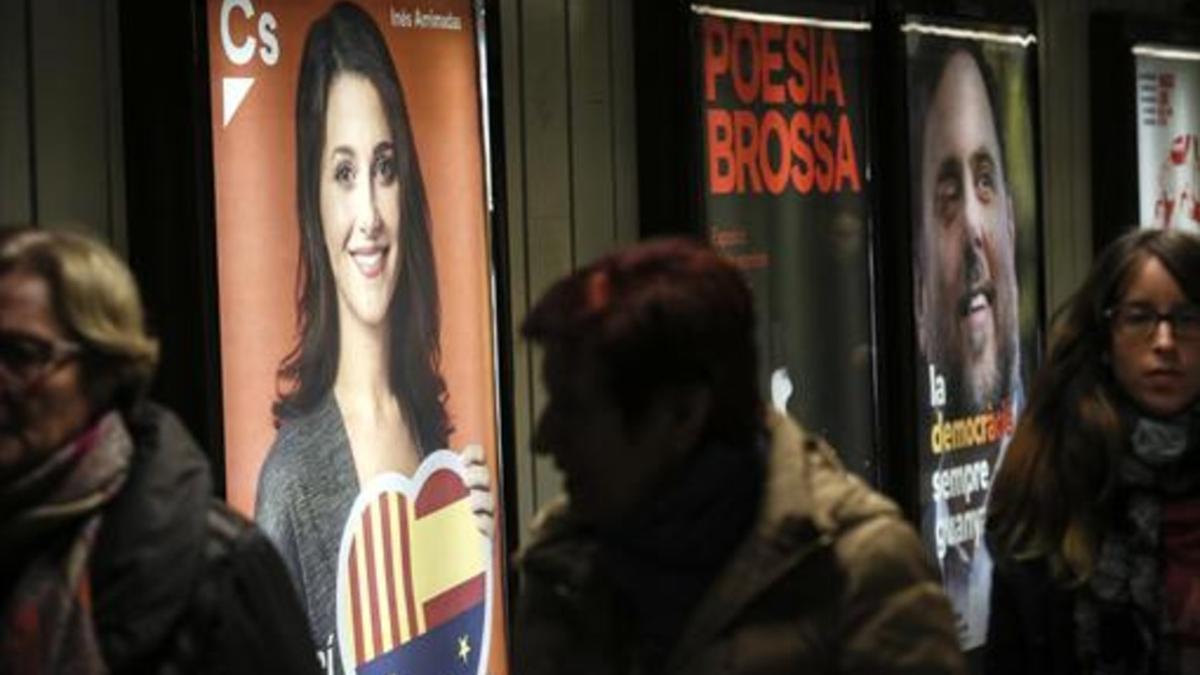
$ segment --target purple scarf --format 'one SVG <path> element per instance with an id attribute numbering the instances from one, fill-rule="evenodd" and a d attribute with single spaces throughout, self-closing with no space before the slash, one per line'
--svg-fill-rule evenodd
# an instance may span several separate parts
<path id="1" fill-rule="evenodd" d="M 101 673 L 106 671 L 92 619 L 89 561 L 102 517 L 102 507 L 118 493 L 128 473 L 133 450 L 132 440 L 119 415 L 110 411 L 78 437 L 28 473 L 0 489 L 0 551 L 5 551 L 5 576 L 0 585 L 0 673 Z"/>

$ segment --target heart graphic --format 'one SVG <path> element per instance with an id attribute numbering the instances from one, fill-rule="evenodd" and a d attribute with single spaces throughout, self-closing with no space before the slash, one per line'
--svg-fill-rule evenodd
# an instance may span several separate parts
<path id="1" fill-rule="evenodd" d="M 487 663 L 493 578 L 490 541 L 478 531 L 465 482 L 464 464 L 457 453 L 441 449 L 427 456 L 412 478 L 395 473 L 378 475 L 355 499 L 339 547 L 336 603 L 338 643 L 343 672 L 367 675 L 402 673 L 406 675 L 481 675 Z"/>

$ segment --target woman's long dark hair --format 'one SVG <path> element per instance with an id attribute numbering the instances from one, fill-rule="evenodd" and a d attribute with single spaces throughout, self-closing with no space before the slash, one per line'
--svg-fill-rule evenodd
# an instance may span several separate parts
<path id="1" fill-rule="evenodd" d="M 1084 284 L 1058 312 L 1045 362 L 1037 375 L 1026 406 L 993 484 L 988 518 L 989 540 L 1002 554 L 1019 559 L 1046 556 L 1056 577 L 1065 582 L 1085 581 L 1092 571 L 1101 532 L 1111 518 L 1115 504 L 1117 459 L 1128 450 L 1129 432 L 1120 412 L 1124 395 L 1110 369 L 1111 330 L 1105 311 L 1124 296 L 1136 271 L 1151 257 L 1160 261 L 1192 302 L 1200 302 L 1200 238 L 1176 231 L 1146 230 L 1131 232 L 1112 243 L 1097 259 Z"/>
<path id="2" fill-rule="evenodd" d="M 399 275 L 386 320 L 390 322 L 389 381 L 422 453 L 446 447 L 451 427 L 444 405 L 448 394 L 440 370 L 439 302 L 435 266 L 429 232 L 429 214 L 418 159 L 409 122 L 403 89 L 385 42 L 372 18 L 355 4 L 340 2 L 311 26 L 304 45 L 296 103 L 297 198 L 300 233 L 300 262 L 297 280 L 297 342 L 276 373 L 283 386 L 272 410 L 277 420 L 296 417 L 310 411 L 330 391 L 336 374 L 339 337 L 336 292 L 320 214 L 320 176 L 329 88 L 336 76 L 348 73 L 362 76 L 371 82 L 381 98 L 396 151 L 397 170 L 400 184 Z"/>

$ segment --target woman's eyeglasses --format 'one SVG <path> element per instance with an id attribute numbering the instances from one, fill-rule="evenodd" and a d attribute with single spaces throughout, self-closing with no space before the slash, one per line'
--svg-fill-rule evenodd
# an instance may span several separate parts
<path id="1" fill-rule="evenodd" d="M 0 368 L 21 382 L 27 383 L 45 375 L 69 359 L 79 354 L 83 350 L 78 344 L 68 341 L 47 339 L 26 334 L 10 333 L 0 333 Z"/>
<path id="2" fill-rule="evenodd" d="M 1140 303 L 1118 304 L 1106 310 L 1105 315 L 1109 320 L 1115 331 L 1128 336 L 1148 340 L 1152 338 L 1160 322 L 1166 321 L 1170 326 L 1172 334 L 1176 340 L 1189 341 L 1200 339 L 1200 306 L 1189 304 L 1176 306 L 1167 312 L 1159 312 L 1155 307 Z"/>

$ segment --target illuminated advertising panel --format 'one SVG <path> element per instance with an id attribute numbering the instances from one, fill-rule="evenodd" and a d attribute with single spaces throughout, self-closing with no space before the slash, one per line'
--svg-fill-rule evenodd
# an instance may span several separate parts
<path id="1" fill-rule="evenodd" d="M 970 650 L 986 642 L 992 562 L 983 540 L 990 484 L 1001 462 L 1022 406 L 1027 369 L 1035 362 L 1038 325 L 1038 203 L 1031 68 L 1036 59 L 1033 36 L 1013 31 L 972 30 L 912 21 L 904 25 L 909 101 L 909 152 L 914 321 L 917 347 L 917 432 L 919 495 L 922 537 L 938 564 L 958 622 L 960 644 Z"/>
<path id="2" fill-rule="evenodd" d="M 506 673 L 500 503 L 496 369 L 484 114 L 481 99 L 481 12 L 470 0 L 372 1 L 212 0 L 207 4 L 223 397 L 228 498 L 235 507 L 252 516 L 280 549 L 307 611 L 322 667 L 331 673 Z"/>
<path id="3" fill-rule="evenodd" d="M 1134 46 L 1137 140 L 1139 223 L 1142 227 L 1177 228 L 1200 233 L 1200 199 L 1196 192 L 1200 184 L 1200 54 L 1198 50 L 1145 44 Z"/>
<path id="4" fill-rule="evenodd" d="M 746 273 L 754 291 L 759 318 L 761 380 L 772 404 L 833 443 L 850 469 L 875 479 L 874 351 L 872 322 L 870 177 L 867 148 L 866 54 L 870 25 L 863 22 L 693 5 L 691 14 L 697 54 L 702 150 L 702 216 L 709 239 Z"/>

